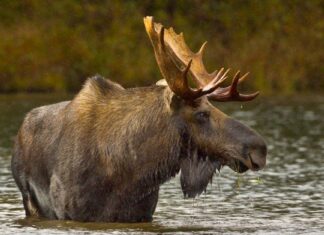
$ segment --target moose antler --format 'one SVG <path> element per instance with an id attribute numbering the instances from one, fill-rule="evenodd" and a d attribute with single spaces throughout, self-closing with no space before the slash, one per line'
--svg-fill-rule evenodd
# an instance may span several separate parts
<path id="1" fill-rule="evenodd" d="M 240 78 L 239 73 L 236 74 L 232 82 L 231 86 L 225 88 L 221 88 L 220 85 L 227 77 L 226 76 L 229 70 L 225 70 L 225 74 L 223 68 L 219 71 L 215 71 L 212 73 L 208 73 L 204 66 L 202 59 L 204 50 L 207 42 L 205 42 L 197 53 L 193 53 L 186 44 L 182 33 L 176 34 L 172 28 L 166 29 L 160 24 L 154 22 L 152 17 L 149 16 L 144 18 L 144 23 L 155 52 L 155 56 L 161 72 L 163 76 L 166 80 L 171 90 L 181 98 L 194 100 L 206 94 L 210 99 L 217 101 L 235 101 L 233 100 L 245 101 L 250 100 L 256 97 L 258 93 L 247 95 L 243 95 L 237 92 L 237 84 L 244 80 L 247 74 Z M 187 76 L 189 72 L 199 89 L 195 89 L 189 88 Z"/>
<path id="2" fill-rule="evenodd" d="M 184 99 L 193 100 L 210 93 L 216 90 L 219 85 L 226 77 L 226 73 L 222 74 L 222 71 L 220 71 L 216 74 L 215 78 L 209 82 L 203 87 L 197 89 L 193 89 L 188 85 L 188 81 L 187 76 L 193 62 L 193 58 L 179 65 L 176 63 L 172 50 L 173 49 L 170 45 L 170 37 L 169 30 L 165 30 L 165 29 L 161 24 L 153 23 L 153 17 L 145 17 L 144 20 L 145 27 L 153 46 L 155 52 L 155 56 L 161 72 L 163 76 L 166 80 L 171 90 L 176 94 Z"/>
<path id="3" fill-rule="evenodd" d="M 237 90 L 237 85 L 246 79 L 249 73 L 247 73 L 242 76 L 240 76 L 240 71 L 238 71 L 235 75 L 230 86 L 224 88 L 220 87 L 219 87 L 213 92 L 207 95 L 211 100 L 223 102 L 230 101 L 249 101 L 257 97 L 259 93 L 258 91 L 254 93 L 250 94 L 240 94 Z"/>

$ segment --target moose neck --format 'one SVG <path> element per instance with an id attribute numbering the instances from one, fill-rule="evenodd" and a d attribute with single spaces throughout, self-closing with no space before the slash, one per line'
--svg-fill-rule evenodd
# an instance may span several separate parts
<path id="1" fill-rule="evenodd" d="M 143 188 L 150 190 L 157 190 L 159 185 L 177 174 L 180 168 L 180 153 L 182 141 L 182 136 L 177 125 L 177 121 L 171 115 L 167 104 L 165 98 L 166 87 L 153 86 L 141 88 L 122 90 L 115 92 L 108 92 L 103 96 L 91 95 L 87 94 L 87 98 L 79 99 L 88 104 L 92 105 L 83 105 L 89 111 L 78 112 L 85 115 L 79 120 L 86 120 L 92 124 L 88 126 L 89 131 L 84 133 L 92 133 L 90 142 L 98 153 L 103 164 L 107 176 L 114 177 L 116 186 L 121 192 L 128 191 L 137 194 L 135 189 L 141 189 L 139 193 L 143 194 Z"/>

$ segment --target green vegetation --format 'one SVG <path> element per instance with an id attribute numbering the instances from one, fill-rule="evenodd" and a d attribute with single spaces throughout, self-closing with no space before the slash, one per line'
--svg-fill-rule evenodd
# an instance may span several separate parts
<path id="1" fill-rule="evenodd" d="M 209 41 L 205 58 L 208 69 L 212 70 L 224 66 L 245 72 L 250 71 L 251 80 L 244 85 L 252 89 L 258 89 L 265 93 L 275 93 L 290 94 L 304 92 L 324 91 L 324 0 L 305 1 L 289 0 L 266 0 L 190 1 L 178 0 L 160 1 L 140 0 L 132 1 L 102 0 L 90 1 L 65 0 L 55 1 L 33 0 L 1 0 L 0 5 L 0 91 L 6 92 L 17 91 L 71 91 L 78 90 L 85 79 L 97 73 L 127 86 L 145 85 L 155 83 L 161 76 L 155 62 L 153 51 L 144 29 L 142 18 L 146 15 L 152 15 L 166 26 L 173 25 L 177 32 L 183 31 L 188 44 L 196 51 L 205 40 Z"/>

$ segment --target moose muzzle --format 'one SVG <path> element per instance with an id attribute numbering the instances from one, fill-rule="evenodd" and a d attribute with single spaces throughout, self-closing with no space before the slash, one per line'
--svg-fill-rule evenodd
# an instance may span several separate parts
<path id="1" fill-rule="evenodd" d="M 233 119 L 230 118 L 225 121 L 225 137 L 229 144 L 234 148 L 230 151 L 232 159 L 231 163 L 228 165 L 234 170 L 240 172 L 244 172 L 249 169 L 255 171 L 261 170 L 265 167 L 266 163 L 267 147 L 265 142 L 263 138 L 257 133 L 243 124 Z"/>

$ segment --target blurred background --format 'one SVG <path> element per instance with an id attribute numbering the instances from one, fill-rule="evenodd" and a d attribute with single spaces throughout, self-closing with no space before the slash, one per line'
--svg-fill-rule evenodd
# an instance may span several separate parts
<path id="1" fill-rule="evenodd" d="M 324 91 L 324 1 L 320 0 L 305 1 L 287 0 L 246 1 L 242 0 L 192 1 L 166 1 L 162 0 L 154 1 L 147 0 L 121 1 L 95 0 L 91 1 L 67 0 L 56 1 L 44 0 L 1 0 L 0 7 L 0 92 L 74 92 L 80 89 L 82 84 L 87 77 L 99 74 L 118 82 L 127 87 L 153 84 L 161 77 L 154 58 L 154 54 L 143 25 L 143 16 L 153 15 L 157 21 L 167 26 L 173 26 L 177 32 L 184 32 L 186 40 L 193 51 L 198 50 L 201 44 L 207 40 L 208 44 L 205 56 L 205 64 L 210 71 L 224 66 L 245 72 L 250 71 L 251 79 L 243 85 L 252 90 L 260 90 L 264 94 L 288 95 L 304 93 L 319 93 Z"/>
<path id="2" fill-rule="evenodd" d="M 324 134 L 324 0 L 216 0 L 210 1 L 156 0 L 111 1 L 97 0 L 0 0 L 0 234 L 101 234 L 105 232 L 117 234 L 134 233 L 207 234 L 323 234 L 324 228 Z M 209 72 L 226 66 L 244 72 L 250 71 L 250 79 L 240 86 L 242 91 L 261 90 L 261 95 L 254 101 L 245 103 L 235 102 L 214 104 L 222 111 L 258 131 L 265 139 L 268 145 L 267 167 L 262 171 L 237 174 L 226 167 L 216 174 L 206 192 L 194 200 L 185 200 L 182 194 L 178 176 L 162 186 L 153 223 L 131 224 L 83 224 L 70 221 L 52 221 L 25 217 L 20 193 L 11 175 L 10 163 L 13 142 L 24 117 L 32 108 L 71 99 L 89 76 L 99 74 L 128 87 L 154 84 L 161 76 L 155 61 L 153 50 L 144 28 L 143 19 L 145 15 L 153 15 L 156 21 L 175 28 L 176 32 L 183 32 L 187 43 L 196 52 L 204 41 L 208 41 L 205 57 L 205 63 Z"/>

